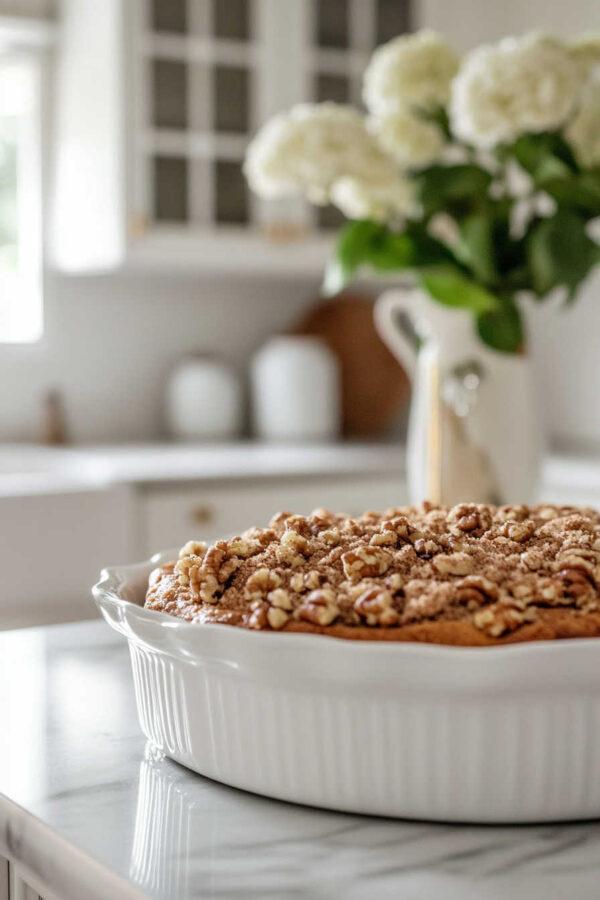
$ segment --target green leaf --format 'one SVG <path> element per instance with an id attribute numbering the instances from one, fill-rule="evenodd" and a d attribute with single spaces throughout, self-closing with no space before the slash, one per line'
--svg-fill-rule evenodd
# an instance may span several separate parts
<path id="1" fill-rule="evenodd" d="M 499 308 L 493 311 L 485 312 L 476 317 L 476 329 L 483 342 L 495 350 L 508 353 L 517 353 L 523 348 L 525 341 L 524 331 L 520 313 L 512 298 L 503 297 Z"/>
<path id="2" fill-rule="evenodd" d="M 345 226 L 340 235 L 335 255 L 329 262 L 326 269 L 323 286 L 323 293 L 328 297 L 340 292 L 350 279 L 361 266 L 368 265 L 379 271 L 398 271 L 445 262 L 452 259 L 452 255 L 445 246 L 430 236 L 424 227 L 417 223 L 410 223 L 403 232 L 393 232 L 384 225 L 368 221 L 355 221 Z"/>
<path id="3" fill-rule="evenodd" d="M 557 201 L 562 206 L 575 210 L 587 218 L 593 218 L 600 215 L 600 176 L 592 170 L 578 174 L 571 174 L 567 177 L 553 177 L 541 179 L 538 186 L 545 191 Z"/>
<path id="4" fill-rule="evenodd" d="M 460 240 L 455 250 L 456 255 L 473 273 L 477 278 L 485 283 L 494 283 L 498 277 L 495 248 L 495 223 L 493 213 L 489 211 L 474 212 L 465 218 L 460 224 Z"/>
<path id="5" fill-rule="evenodd" d="M 587 236 L 585 229 L 585 221 L 574 212 L 560 208 L 555 215 L 550 218 L 536 221 L 527 239 L 527 253 L 533 288 L 538 295 L 543 296 L 557 287 L 566 287 L 570 298 L 574 295 L 579 285 L 588 274 L 591 268 L 600 261 L 600 247 Z"/>
<path id="6" fill-rule="evenodd" d="M 331 296 L 340 292 L 356 271 L 365 261 L 369 254 L 371 244 L 374 238 L 385 231 L 383 226 L 369 220 L 350 221 L 341 229 L 338 239 L 335 256 L 330 260 L 326 268 L 323 286 L 323 291 L 326 296 Z"/>
<path id="7" fill-rule="evenodd" d="M 453 136 L 451 130 L 448 112 L 443 106 L 417 108 L 413 111 L 417 118 L 430 122 L 437 125 L 447 140 L 452 140 Z"/>
<path id="8" fill-rule="evenodd" d="M 414 177 L 413 181 L 417 199 L 423 209 L 424 218 L 428 218 L 438 211 L 461 215 L 477 207 L 486 196 L 492 179 L 490 173 L 476 165 L 464 164 L 452 166 L 433 165 L 423 170 Z"/>
<path id="9" fill-rule="evenodd" d="M 452 254 L 441 242 L 432 237 L 424 226 L 419 223 L 408 223 L 403 232 L 393 232 L 386 229 L 371 241 L 368 263 L 376 269 L 387 271 L 422 267 L 452 261 Z"/>
<path id="10" fill-rule="evenodd" d="M 414 240 L 406 232 L 396 233 L 386 231 L 371 242 L 366 260 L 368 264 L 381 271 L 397 271 L 412 267 L 415 263 L 416 256 Z"/>
<path id="11" fill-rule="evenodd" d="M 423 269 L 419 274 L 419 280 L 423 288 L 437 301 L 447 306 L 471 310 L 474 314 L 479 315 L 497 310 L 501 304 L 498 298 L 463 272 L 457 266 L 450 264 L 441 264 Z"/>
<path id="12" fill-rule="evenodd" d="M 578 164 L 570 147 L 566 140 L 557 132 L 543 132 L 536 134 L 525 134 L 518 138 L 511 146 L 506 149 L 506 154 L 513 155 L 520 164 L 534 179 L 552 177 L 578 171 Z"/>

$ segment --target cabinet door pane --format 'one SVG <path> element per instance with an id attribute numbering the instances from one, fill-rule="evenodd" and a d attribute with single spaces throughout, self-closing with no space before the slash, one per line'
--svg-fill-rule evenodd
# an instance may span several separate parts
<path id="1" fill-rule="evenodd" d="M 244 133 L 248 131 L 248 82 L 249 78 L 248 70 L 240 67 L 232 67 L 217 65 L 215 69 L 213 82 L 214 86 L 214 131 L 219 132 L 225 132 Z"/>
<path id="2" fill-rule="evenodd" d="M 340 103 L 348 103 L 350 99 L 350 87 L 348 78 L 342 76 L 326 74 L 318 74 L 316 77 L 316 89 L 315 93 L 317 102 L 328 101 L 334 101 Z"/>
<path id="3" fill-rule="evenodd" d="M 245 224 L 248 220 L 248 198 L 247 187 L 241 163 L 222 160 L 217 160 L 215 164 L 216 195 L 215 202 L 215 218 L 218 223 L 229 224 Z"/>
<path id="4" fill-rule="evenodd" d="M 336 229 L 345 224 L 346 220 L 342 213 L 335 207 L 330 205 L 323 207 L 318 207 L 317 215 L 318 227 L 322 229 Z"/>
<path id="5" fill-rule="evenodd" d="M 313 0 L 315 16 L 315 43 L 322 47 L 347 48 L 349 44 L 349 0 Z"/>
<path id="6" fill-rule="evenodd" d="M 185 130 L 188 126 L 188 75 L 186 63 L 170 60 L 157 59 L 152 62 L 152 114 L 154 127 Z"/>
<path id="7" fill-rule="evenodd" d="M 156 156 L 153 161 L 154 195 L 154 215 L 157 222 L 187 222 L 189 217 L 188 208 L 188 161 L 184 158 L 176 157 Z"/>
<path id="8" fill-rule="evenodd" d="M 188 27 L 187 16 L 187 0 L 152 0 L 151 9 L 151 19 L 153 31 L 177 33 L 185 33 Z"/>
<path id="9" fill-rule="evenodd" d="M 410 30 L 411 24 L 411 17 L 410 0 L 377 0 L 376 9 L 376 32 L 378 44 L 384 43 L 397 36 Z"/>
<path id="10" fill-rule="evenodd" d="M 248 40 L 250 35 L 249 18 L 249 6 L 250 0 L 213 0 L 213 11 L 214 33 L 215 37 L 238 40 Z"/>

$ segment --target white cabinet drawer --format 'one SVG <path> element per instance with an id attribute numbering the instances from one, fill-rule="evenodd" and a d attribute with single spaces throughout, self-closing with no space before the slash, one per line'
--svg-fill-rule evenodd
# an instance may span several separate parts
<path id="1" fill-rule="evenodd" d="M 406 502 L 406 490 L 400 478 L 370 477 L 291 479 L 218 486 L 214 485 L 172 488 L 150 488 L 141 497 L 141 554 L 148 555 L 158 550 L 181 545 L 191 538 L 209 541 L 239 533 L 254 524 L 264 525 L 276 511 L 285 510 L 306 514 L 316 507 L 322 506 L 356 515 L 367 509 L 381 509 Z"/>

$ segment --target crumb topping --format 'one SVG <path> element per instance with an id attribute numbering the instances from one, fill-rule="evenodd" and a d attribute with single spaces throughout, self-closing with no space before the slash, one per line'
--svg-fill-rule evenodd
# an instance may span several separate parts
<path id="1" fill-rule="evenodd" d="M 467 620 L 492 639 L 500 637 L 536 620 L 541 610 L 560 606 L 582 615 L 600 609 L 600 516 L 595 510 L 565 506 L 495 506 L 464 503 L 451 508 L 424 504 L 420 507 L 392 508 L 383 513 L 367 512 L 357 519 L 320 508 L 307 517 L 284 512 L 274 516 L 267 528 L 251 528 L 242 535 L 210 545 L 190 540 L 180 551 L 178 560 L 152 573 L 145 606 L 197 622 L 222 622 L 254 629 L 282 630 L 295 621 L 325 627 L 334 624 L 386 628 L 427 621 Z"/>

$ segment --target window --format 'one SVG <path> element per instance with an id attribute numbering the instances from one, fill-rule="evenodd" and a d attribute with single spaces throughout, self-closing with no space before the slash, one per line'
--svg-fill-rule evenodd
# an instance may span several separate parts
<path id="1" fill-rule="evenodd" d="M 0 342 L 31 342 L 39 339 L 42 332 L 42 280 L 40 126 L 39 104 L 40 84 L 39 60 L 34 56 L 7 53 L 0 56 Z"/>

